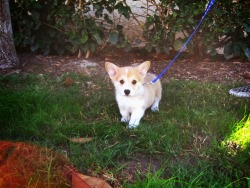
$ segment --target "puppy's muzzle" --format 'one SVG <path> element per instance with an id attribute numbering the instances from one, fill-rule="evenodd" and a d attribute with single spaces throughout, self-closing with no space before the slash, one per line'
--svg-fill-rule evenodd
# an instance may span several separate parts
<path id="1" fill-rule="evenodd" d="M 130 90 L 126 89 L 125 88 L 124 92 L 127 97 L 130 93 Z"/>

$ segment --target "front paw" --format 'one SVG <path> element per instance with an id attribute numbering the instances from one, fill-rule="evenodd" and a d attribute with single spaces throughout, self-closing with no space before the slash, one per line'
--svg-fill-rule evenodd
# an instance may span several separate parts
<path id="1" fill-rule="evenodd" d="M 158 106 L 154 106 L 156 107 L 151 107 L 151 111 L 154 112 L 158 112 L 159 110 Z"/>
<path id="2" fill-rule="evenodd" d="M 130 129 L 137 128 L 138 125 L 133 124 L 129 124 L 128 127 Z"/>
<path id="3" fill-rule="evenodd" d="M 130 119 L 129 123 L 128 128 L 132 128 L 130 129 L 135 128 L 139 125 L 139 121 L 138 120 L 132 121 Z"/>
<path id="4" fill-rule="evenodd" d="M 124 123 L 129 122 L 129 118 L 127 117 L 122 117 L 121 120 L 121 122 L 126 122 Z"/>

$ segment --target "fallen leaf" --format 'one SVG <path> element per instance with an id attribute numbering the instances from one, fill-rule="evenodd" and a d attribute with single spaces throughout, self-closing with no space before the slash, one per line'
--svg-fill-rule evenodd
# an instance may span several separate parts
<path id="1" fill-rule="evenodd" d="M 76 138 L 70 138 L 69 140 L 74 143 L 86 143 L 91 141 L 94 139 L 92 137 L 84 138 L 80 138 L 74 137 Z"/>
<path id="2" fill-rule="evenodd" d="M 74 82 L 74 81 L 71 77 L 67 77 L 64 82 L 64 86 L 69 87 L 67 86 L 71 86 Z"/>
<path id="3" fill-rule="evenodd" d="M 110 185 L 103 180 L 99 178 L 87 176 L 76 172 L 72 173 L 72 187 L 75 188 L 113 188 Z"/>
<path id="4" fill-rule="evenodd" d="M 89 185 L 80 177 L 79 173 L 72 173 L 72 188 L 91 188 L 90 185 Z"/>

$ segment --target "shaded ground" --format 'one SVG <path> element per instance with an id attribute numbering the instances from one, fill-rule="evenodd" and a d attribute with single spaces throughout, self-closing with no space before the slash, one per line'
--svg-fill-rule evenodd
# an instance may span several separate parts
<path id="1" fill-rule="evenodd" d="M 165 55 L 149 54 L 145 54 L 137 52 L 132 52 L 126 53 L 122 51 L 118 51 L 112 52 L 103 52 L 99 54 L 92 54 L 89 60 L 79 59 L 73 56 L 46 56 L 27 53 L 18 53 L 19 57 L 23 65 L 19 71 L 30 73 L 36 73 L 41 74 L 48 73 L 55 76 L 59 76 L 67 72 L 81 73 L 91 75 L 107 75 L 104 68 L 105 61 L 109 61 L 121 66 L 127 66 L 136 63 L 140 63 L 146 60 L 150 60 L 152 62 L 150 71 L 158 75 L 170 61 L 171 59 Z M 176 79 L 197 80 L 207 82 L 230 83 L 239 82 L 243 84 L 250 84 L 250 61 L 240 61 L 236 59 L 231 61 L 226 62 L 222 57 L 221 60 L 213 61 L 205 57 L 202 61 L 195 62 L 191 59 L 178 58 L 166 73 L 161 80 Z M 2 74 L 7 74 L 16 70 L 9 70 L 7 71 L 1 71 Z"/>

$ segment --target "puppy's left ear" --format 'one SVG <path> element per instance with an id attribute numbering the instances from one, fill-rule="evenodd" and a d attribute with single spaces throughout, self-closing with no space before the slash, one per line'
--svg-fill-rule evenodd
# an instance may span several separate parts
<path id="1" fill-rule="evenodd" d="M 143 77 L 145 77 L 148 70 L 149 70 L 151 62 L 150 61 L 146 61 L 144 62 L 138 66 L 139 72 Z"/>

